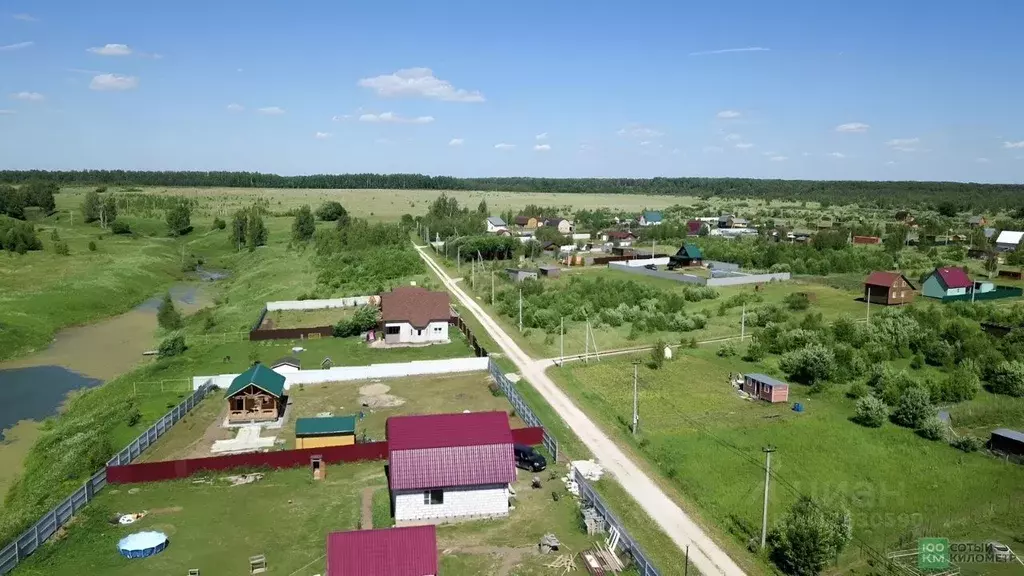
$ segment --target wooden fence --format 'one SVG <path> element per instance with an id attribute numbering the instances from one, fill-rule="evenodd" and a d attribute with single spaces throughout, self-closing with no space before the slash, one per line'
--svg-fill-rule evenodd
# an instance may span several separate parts
<path id="1" fill-rule="evenodd" d="M 464 322 L 460 316 L 452 316 L 450 319 L 450 325 L 457 327 L 466 337 L 470 345 L 473 349 L 476 357 L 488 357 L 488 352 L 479 343 L 469 326 Z"/>

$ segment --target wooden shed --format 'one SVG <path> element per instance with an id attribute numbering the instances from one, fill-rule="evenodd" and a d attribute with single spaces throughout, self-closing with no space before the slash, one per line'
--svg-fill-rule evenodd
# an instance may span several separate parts
<path id="1" fill-rule="evenodd" d="M 743 375 L 742 390 L 753 397 L 772 403 L 780 403 L 788 401 L 788 384 L 766 375 L 757 373 L 752 373 Z"/>
<path id="2" fill-rule="evenodd" d="M 234 379 L 225 394 L 228 404 L 228 422 L 233 423 L 274 421 L 282 415 L 286 404 L 283 400 L 285 380 L 284 376 L 261 364 L 257 363 Z"/>
<path id="3" fill-rule="evenodd" d="M 889 305 L 907 304 L 913 301 L 915 294 L 915 288 L 905 276 L 897 272 L 874 271 L 864 280 L 864 299 L 872 304 Z"/>
<path id="4" fill-rule="evenodd" d="M 540 275 L 553 278 L 557 278 L 560 276 L 561 268 L 557 266 L 544 265 L 538 268 Z"/>
<path id="5" fill-rule="evenodd" d="M 989 449 L 995 452 L 1016 456 L 1024 456 L 1024 432 L 1007 429 L 999 429 L 992 431 L 989 443 Z"/>
<path id="6" fill-rule="evenodd" d="M 296 449 L 315 448 L 334 446 L 343 446 L 355 444 L 355 436 L 356 416 L 350 415 L 339 417 L 328 417 L 300 418 L 296 420 L 295 430 L 296 436 Z"/>

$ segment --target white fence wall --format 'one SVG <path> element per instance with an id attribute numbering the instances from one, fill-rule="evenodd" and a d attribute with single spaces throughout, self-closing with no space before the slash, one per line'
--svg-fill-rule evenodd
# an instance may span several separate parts
<path id="1" fill-rule="evenodd" d="M 747 284 L 764 283 L 776 281 L 788 281 L 791 277 L 790 273 L 770 273 L 768 274 L 754 274 L 732 277 L 708 279 L 706 285 L 711 286 L 731 286 Z"/>
<path id="2" fill-rule="evenodd" d="M 265 303 L 267 311 L 292 310 L 309 310 L 352 307 L 365 305 L 369 303 L 371 296 L 359 296 L 355 297 L 332 299 L 301 300 L 297 301 L 274 301 Z"/>
<path id="3" fill-rule="evenodd" d="M 403 363 L 375 364 L 367 366 L 356 366 L 334 367 L 328 369 L 306 370 L 285 374 L 285 389 L 301 384 L 317 384 L 321 383 L 393 378 L 421 375 L 468 372 L 488 370 L 489 357 L 451 359 L 415 361 Z M 193 388 L 198 389 L 208 382 L 222 389 L 226 389 L 239 374 L 223 374 L 211 376 L 198 376 L 193 378 Z"/>
<path id="4" fill-rule="evenodd" d="M 734 272 L 728 273 L 737 275 L 732 277 L 722 277 L 706 279 L 698 276 L 658 270 L 649 270 L 641 266 L 651 262 L 651 259 L 642 260 L 619 261 L 608 263 L 609 268 L 630 273 L 671 280 L 684 283 L 717 287 L 764 283 L 775 281 L 786 281 L 791 279 L 790 273 L 753 274 L 746 274 Z"/>
<path id="5" fill-rule="evenodd" d="M 629 267 L 642 267 L 650 264 L 659 265 L 668 265 L 670 261 L 670 257 L 661 257 L 657 258 L 640 258 L 618 262 Z"/>

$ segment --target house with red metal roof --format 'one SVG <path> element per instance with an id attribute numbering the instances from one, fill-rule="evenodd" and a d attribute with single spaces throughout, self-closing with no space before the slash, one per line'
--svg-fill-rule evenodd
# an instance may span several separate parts
<path id="1" fill-rule="evenodd" d="M 400 286 L 390 292 L 381 294 L 381 316 L 384 327 L 385 341 L 387 344 L 449 342 L 448 328 L 451 317 L 450 297 L 447 292 L 433 292 L 421 287 L 411 286 Z"/>
<path id="2" fill-rule="evenodd" d="M 428 522 L 435 523 L 474 518 L 507 517 L 509 509 L 509 486 L 516 478 L 512 436 L 507 412 L 491 412 L 398 416 L 388 418 L 386 425 L 389 468 L 388 477 L 395 520 L 398 525 Z"/>
<path id="3" fill-rule="evenodd" d="M 864 299 L 872 304 L 889 305 L 907 304 L 913 301 L 915 294 L 915 288 L 905 276 L 897 272 L 874 271 L 864 280 Z"/>
<path id="4" fill-rule="evenodd" d="M 973 287 L 973 282 L 962 268 L 954 267 L 937 268 L 924 279 L 921 291 L 923 296 L 939 299 L 956 296 L 969 294 Z"/>
<path id="5" fill-rule="evenodd" d="M 330 533 L 327 538 L 326 576 L 436 576 L 438 572 L 438 556 L 435 526 L 429 525 L 408 527 Z"/>

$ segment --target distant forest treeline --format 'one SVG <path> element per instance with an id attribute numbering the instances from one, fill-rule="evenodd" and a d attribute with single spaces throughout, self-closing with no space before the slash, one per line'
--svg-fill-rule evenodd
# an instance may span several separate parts
<path id="1" fill-rule="evenodd" d="M 654 178 L 650 179 L 554 178 L 461 178 L 415 174 L 327 174 L 291 176 L 246 172 L 87 170 L 83 171 L 0 171 L 0 181 L 13 184 L 37 180 L 50 180 L 65 185 L 167 186 L 344 189 L 406 189 L 532 192 L 677 195 L 823 202 L 829 204 L 856 204 L 888 208 L 952 202 L 963 210 L 997 210 L 1024 206 L 1024 185 L 941 182 L 918 182 L 771 180 L 731 178 Z"/>

